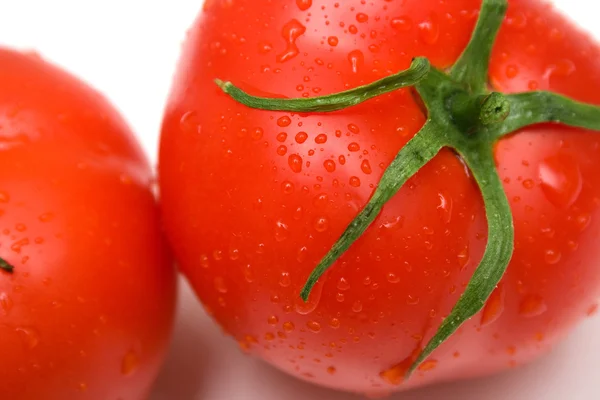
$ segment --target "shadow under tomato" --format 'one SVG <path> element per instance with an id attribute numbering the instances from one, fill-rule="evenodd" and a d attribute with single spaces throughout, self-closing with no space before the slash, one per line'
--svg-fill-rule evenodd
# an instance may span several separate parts
<path id="1" fill-rule="evenodd" d="M 179 287 L 178 308 L 171 346 L 164 366 L 155 384 L 154 390 L 150 400 L 180 400 L 195 399 L 197 394 L 201 392 L 207 374 L 206 370 L 210 364 L 211 351 L 209 349 L 210 343 L 210 324 L 206 330 L 205 328 L 211 321 L 204 321 L 206 318 L 202 309 L 188 285 L 180 278 Z"/>

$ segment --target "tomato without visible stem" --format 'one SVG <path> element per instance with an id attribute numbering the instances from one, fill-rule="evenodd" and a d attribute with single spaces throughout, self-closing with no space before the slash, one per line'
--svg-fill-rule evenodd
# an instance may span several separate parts
<path id="1" fill-rule="evenodd" d="M 103 98 L 84 84 L 34 56 L 0 50 L 0 256 L 15 267 L 13 274 L 0 269 L 0 398 L 15 400 L 46 399 L 50 400 L 79 399 L 93 400 L 146 398 L 163 358 L 170 334 L 175 300 L 175 275 L 159 229 L 157 210 L 151 188 L 151 169 L 125 123 Z"/>
<path id="2" fill-rule="evenodd" d="M 379 218 L 319 282 L 306 304 L 298 296 L 309 274 L 367 202 L 384 171 L 401 148 L 422 127 L 426 116 L 410 90 L 400 90 L 332 114 L 295 114 L 250 109 L 229 99 L 212 81 L 216 78 L 231 81 L 250 93 L 271 97 L 305 97 L 334 93 L 368 83 L 407 68 L 414 56 L 427 56 L 438 69 L 451 66 L 464 49 L 474 28 L 481 0 L 434 1 L 270 1 L 209 1 L 189 34 L 164 121 L 160 158 L 160 182 L 166 227 L 181 268 L 212 315 L 246 350 L 297 376 L 325 386 L 366 393 L 396 391 L 413 359 L 455 305 L 483 255 L 487 233 L 484 209 L 479 191 L 461 161 L 450 151 L 443 151 L 386 204 Z M 600 177 L 600 136 L 596 133 L 551 124 L 528 128 L 501 140 L 496 147 L 497 166 L 512 208 L 515 224 L 515 252 L 508 271 L 482 312 L 468 322 L 419 367 L 419 371 L 399 388 L 486 374 L 525 363 L 551 348 L 576 322 L 595 312 L 600 289 L 599 249 Z M 533 0 L 512 1 L 491 59 L 490 82 L 498 90 L 508 92 L 547 89 L 590 103 L 600 103 L 600 48 L 547 5 Z"/>

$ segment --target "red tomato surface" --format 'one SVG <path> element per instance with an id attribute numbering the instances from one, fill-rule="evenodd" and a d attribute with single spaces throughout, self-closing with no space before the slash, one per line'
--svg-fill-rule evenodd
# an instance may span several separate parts
<path id="1" fill-rule="evenodd" d="M 160 157 L 160 180 L 165 223 L 180 266 L 209 312 L 243 349 L 298 377 L 329 387 L 374 394 L 436 382 L 483 375 L 523 364 L 547 351 L 579 321 L 596 312 L 600 288 L 600 134 L 548 124 L 527 129 L 499 142 L 496 153 L 498 168 L 514 214 L 517 246 L 507 274 L 483 310 L 425 362 L 411 380 L 399 386 L 413 355 L 429 339 L 457 301 L 483 254 L 487 233 L 484 209 L 477 187 L 458 157 L 445 150 L 423 169 L 385 206 L 379 218 L 319 283 L 306 306 L 298 295 L 310 272 L 368 200 L 386 168 L 402 146 L 419 130 L 426 118 L 408 90 L 402 90 L 332 114 L 295 114 L 248 109 L 232 100 L 213 83 L 214 78 L 229 80 L 255 95 L 295 97 L 325 95 L 361 85 L 407 68 L 414 56 L 427 56 L 439 69 L 451 66 L 469 41 L 482 1 L 476 0 L 333 1 L 329 0 L 210 0 L 189 33 L 164 120 Z M 600 48 L 549 6 L 536 0 L 513 0 L 494 51 L 490 79 L 495 88 L 506 92 L 548 89 L 588 102 L 600 103 Z"/>
<path id="2" fill-rule="evenodd" d="M 78 80 L 34 56 L 0 49 L 0 256 L 15 267 L 13 274 L 0 270 L 0 399 L 15 400 L 141 400 L 146 398 L 164 356 L 170 335 L 175 301 L 175 275 L 160 232 L 157 210 L 151 188 L 151 169 L 129 129 L 121 118 L 103 97 Z"/>

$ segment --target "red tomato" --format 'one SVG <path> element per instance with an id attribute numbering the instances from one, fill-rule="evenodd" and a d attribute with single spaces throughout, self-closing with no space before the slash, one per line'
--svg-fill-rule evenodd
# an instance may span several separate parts
<path id="1" fill-rule="evenodd" d="M 175 302 L 175 275 L 160 233 L 157 210 L 151 188 L 151 169 L 129 129 L 122 119 L 103 97 L 78 80 L 34 56 L 0 49 L 0 257 L 14 267 L 14 272 L 0 271 L 0 398 L 13 400 L 118 399 L 145 399 L 161 364 L 170 335 Z"/>
<path id="2" fill-rule="evenodd" d="M 430 338 L 457 301 L 483 255 L 487 233 L 484 209 L 479 191 L 460 160 L 450 151 L 442 151 L 385 205 L 379 218 L 319 282 L 306 305 L 298 296 L 311 271 L 368 201 L 386 168 L 402 146 L 422 127 L 426 117 L 409 90 L 400 90 L 332 114 L 296 114 L 249 109 L 226 96 L 212 81 L 216 78 L 231 81 L 252 94 L 273 97 L 309 97 L 334 93 L 365 84 L 407 68 L 414 56 L 427 56 L 438 69 L 452 66 L 469 41 L 481 4 L 480 0 L 331 1 L 209 0 L 189 34 L 164 121 L 160 158 L 160 178 L 165 224 L 179 264 L 209 312 L 246 350 L 292 374 L 318 384 L 351 391 L 376 394 L 435 382 L 483 375 L 525 363 L 547 351 L 579 321 L 596 312 L 600 286 L 600 136 L 596 133 L 551 124 L 525 129 L 500 141 L 496 149 L 497 165 L 514 214 L 516 234 L 515 253 L 507 273 L 481 313 L 467 323 L 428 359 L 410 381 L 398 386 L 425 339 Z M 490 79 L 496 89 L 507 92 L 549 89 L 583 101 L 600 103 L 600 48 L 547 5 L 535 0 L 512 1 L 495 48 Z"/>

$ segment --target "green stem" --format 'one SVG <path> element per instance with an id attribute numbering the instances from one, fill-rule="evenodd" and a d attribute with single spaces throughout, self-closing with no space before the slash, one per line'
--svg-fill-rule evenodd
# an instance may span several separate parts
<path id="1" fill-rule="evenodd" d="M 449 103 L 450 112 L 453 117 L 453 121 L 463 132 L 468 133 L 473 131 L 483 126 L 498 124 L 506 119 L 510 113 L 510 104 L 503 94 L 496 92 L 486 95 L 474 96 L 466 92 L 460 91 L 450 98 Z"/>
<path id="2" fill-rule="evenodd" d="M 359 238 L 375 220 L 384 206 L 400 189 L 403 185 L 438 153 L 445 144 L 442 140 L 443 134 L 436 125 L 428 122 L 423 127 L 400 151 L 386 170 L 369 202 L 343 233 L 327 254 L 313 271 L 306 283 L 301 293 L 302 298 L 307 301 L 312 290 L 317 281 L 354 242 Z"/>
<path id="3" fill-rule="evenodd" d="M 13 273 L 14 271 L 14 267 L 6 261 L 4 259 L 0 258 L 0 270 L 3 270 L 9 273 Z"/>
<path id="4" fill-rule="evenodd" d="M 492 125 L 497 124 L 506 120 L 510 114 L 511 110 L 510 103 L 503 94 L 497 92 L 493 92 L 483 99 L 481 108 L 479 114 L 479 119 L 482 125 Z"/>
<path id="5" fill-rule="evenodd" d="M 483 0 L 479 18 L 471 40 L 467 47 L 452 69 L 450 75 L 454 80 L 465 84 L 470 91 L 476 93 L 482 93 L 487 92 L 489 65 L 492 51 L 495 41 L 508 7 L 508 0 Z"/>
<path id="6" fill-rule="evenodd" d="M 515 94 L 504 96 L 510 105 L 510 114 L 503 124 L 490 129 L 487 133 L 490 139 L 494 140 L 528 126 L 543 123 L 559 123 L 574 127 L 600 131 L 600 107 L 594 105 L 581 103 L 555 93 L 542 91 Z"/>
<path id="7" fill-rule="evenodd" d="M 249 107 L 265 110 L 299 112 L 331 112 L 354 106 L 370 99 L 386 93 L 392 92 L 404 87 L 411 86 L 423 79 L 430 70 L 430 62 L 425 58 L 420 57 L 414 59 L 409 69 L 384 78 L 370 84 L 336 94 L 312 98 L 284 99 L 268 98 L 251 96 L 229 82 L 215 81 L 222 90 L 236 101 Z"/>
<path id="8" fill-rule="evenodd" d="M 460 152 L 471 171 L 480 188 L 484 202 L 488 226 L 488 241 L 484 255 L 479 265 L 470 280 L 466 289 L 448 317 L 444 320 L 434 336 L 423 350 L 408 372 L 411 373 L 436 349 L 454 333 L 462 324 L 475 315 L 484 307 L 485 303 L 503 276 L 512 257 L 514 246 L 514 230 L 511 210 L 500 179 L 495 168 L 492 149 L 482 145 L 480 149 L 470 149 Z"/>

